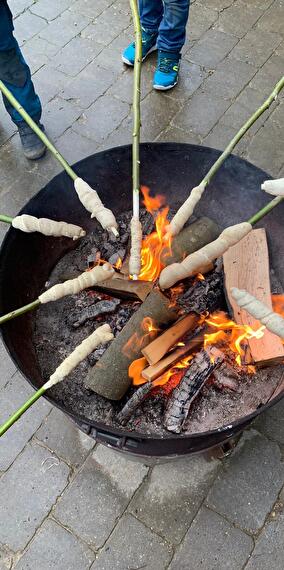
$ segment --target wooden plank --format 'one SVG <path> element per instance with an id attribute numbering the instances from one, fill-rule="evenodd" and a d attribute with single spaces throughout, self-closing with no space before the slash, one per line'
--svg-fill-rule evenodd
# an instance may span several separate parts
<path id="1" fill-rule="evenodd" d="M 197 325 L 200 318 L 196 313 L 189 313 L 188 315 L 180 320 L 167 330 L 159 336 L 156 340 L 152 342 L 142 350 L 142 353 L 148 361 L 150 365 L 153 365 L 160 361 L 163 357 L 189 330 L 193 330 Z"/>
<path id="2" fill-rule="evenodd" d="M 269 259 L 266 233 L 264 229 L 257 229 L 252 231 L 238 243 L 227 251 L 223 256 L 226 293 L 233 312 L 234 318 L 238 324 L 249 325 L 255 329 L 261 324 L 257 321 L 244 310 L 239 308 L 230 293 L 231 287 L 236 287 L 246 290 L 271 308 L 272 306 L 269 270 Z M 250 350 L 246 354 L 246 363 L 252 362 L 259 366 L 264 365 L 273 364 L 283 361 L 284 353 L 284 348 L 280 339 L 276 335 L 265 329 L 264 336 L 260 339 L 252 339 L 248 341 Z"/>

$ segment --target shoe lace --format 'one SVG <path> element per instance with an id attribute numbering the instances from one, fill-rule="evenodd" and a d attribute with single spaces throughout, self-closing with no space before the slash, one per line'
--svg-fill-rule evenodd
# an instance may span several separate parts
<path id="1" fill-rule="evenodd" d="M 176 67 L 175 63 L 172 58 L 163 57 L 159 60 L 158 67 L 159 71 L 166 73 L 168 73 L 172 71 L 174 67 Z"/>

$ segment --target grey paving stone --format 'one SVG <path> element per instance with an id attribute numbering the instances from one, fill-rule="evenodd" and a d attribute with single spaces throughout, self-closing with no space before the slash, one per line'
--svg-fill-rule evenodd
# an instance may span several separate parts
<path id="1" fill-rule="evenodd" d="M 130 25 L 130 15 L 119 11 L 115 2 L 93 21 L 93 23 L 84 30 L 82 34 L 85 37 L 104 45 L 108 45 L 124 30 Z"/>
<path id="2" fill-rule="evenodd" d="M 61 51 L 56 59 L 55 66 L 64 73 L 73 77 L 77 76 L 80 72 L 83 69 L 91 62 L 100 51 L 102 49 L 100 44 L 92 40 L 77 36 L 68 43 Z"/>
<path id="3" fill-rule="evenodd" d="M 283 74 L 284 64 L 284 54 L 281 56 L 273 54 L 267 61 L 259 70 L 250 82 L 250 86 L 253 88 L 263 92 L 264 97 L 271 93 L 273 89 L 275 84 L 279 81 Z"/>
<path id="4" fill-rule="evenodd" d="M 198 0 L 198 4 L 200 4 L 207 7 L 217 11 L 222 11 L 232 5 L 232 4 L 234 0 Z"/>
<path id="5" fill-rule="evenodd" d="M 282 128 L 273 122 L 269 120 L 257 133 L 253 138 L 248 148 L 248 159 L 255 164 L 272 175 L 276 177 L 278 172 L 283 164 L 283 146 L 284 142 L 283 131 L 283 126 Z"/>
<path id="6" fill-rule="evenodd" d="M 255 532 L 263 526 L 266 516 L 270 512 L 284 481 L 284 466 L 281 462 L 279 447 L 251 429 L 244 437 L 242 442 L 229 460 L 224 463 L 224 467 L 217 478 L 208 496 L 208 505 L 242 528 Z"/>
<path id="7" fill-rule="evenodd" d="M 106 92 L 115 80 L 116 74 L 109 69 L 105 69 L 97 65 L 95 60 L 87 66 L 77 77 L 70 81 L 60 94 L 61 97 L 67 100 L 74 102 L 82 108 L 87 108 Z"/>
<path id="8" fill-rule="evenodd" d="M 1 541 L 15 551 L 23 549 L 32 537 L 67 484 L 69 471 L 67 465 L 60 461 L 47 450 L 39 445 L 29 444 L 18 457 L 11 468 L 0 479 L 1 516 L 0 523 L 0 531 Z"/>
<path id="9" fill-rule="evenodd" d="M 254 7 L 258 8 L 264 11 L 265 11 L 273 4 L 274 0 L 254 0 L 253 3 Z M 244 5 L 247 5 L 247 3 L 243 0 Z"/>
<path id="10" fill-rule="evenodd" d="M 91 449 L 95 444 L 94 440 L 79 430 L 71 420 L 64 414 L 55 408 L 51 412 L 42 425 L 36 433 L 36 438 L 41 441 L 61 458 L 65 460 L 73 466 L 77 468 L 81 465 Z"/>
<path id="11" fill-rule="evenodd" d="M 73 0 L 58 0 L 54 3 L 49 0 L 37 0 L 37 2 L 33 4 L 30 8 L 30 12 L 39 16 L 43 18 L 48 21 L 54 20 L 71 5 Z"/>
<path id="12" fill-rule="evenodd" d="M 68 488 L 55 509 L 55 517 L 93 547 L 100 548 L 111 533 L 118 519 L 122 514 L 130 499 L 145 477 L 147 470 L 142 464 L 131 463 L 122 456 L 101 446 L 87 460 L 82 469 Z M 88 515 L 86 517 L 86 505 Z"/>
<path id="13" fill-rule="evenodd" d="M 161 142 L 175 142 L 195 144 L 201 144 L 201 138 L 197 135 L 193 133 L 188 133 L 177 127 L 172 127 L 170 126 L 159 135 L 155 140 Z"/>
<path id="14" fill-rule="evenodd" d="M 264 435 L 282 445 L 284 445 L 284 401 L 282 400 L 276 405 L 272 407 L 267 411 L 259 416 L 259 417 L 254 424 L 254 427 Z"/>
<path id="15" fill-rule="evenodd" d="M 113 0 L 100 0 L 100 2 L 94 2 L 94 0 L 78 0 L 73 2 L 69 9 L 79 14 L 83 14 L 87 16 L 91 19 L 95 18 L 105 10 L 109 5 L 113 3 Z"/>
<path id="16" fill-rule="evenodd" d="M 191 41 L 194 40 L 199 39 L 201 35 L 207 31 L 216 21 L 218 17 L 217 12 L 213 9 L 211 9 L 206 6 L 202 6 L 196 3 L 191 6 L 190 11 L 188 24 L 187 29 L 188 36 Z"/>
<path id="17" fill-rule="evenodd" d="M 94 153 L 98 150 L 98 144 L 94 141 L 90 139 L 84 137 L 75 132 L 70 128 L 57 140 L 57 146 L 60 151 L 68 161 L 72 164 Z M 54 163 L 54 159 L 52 162 Z"/>
<path id="18" fill-rule="evenodd" d="M 215 72 L 205 80 L 202 86 L 202 90 L 209 92 L 211 97 L 214 96 L 224 99 L 232 99 L 236 97 L 249 82 L 255 74 L 257 70 L 257 68 L 249 64 L 230 58 L 228 58 L 219 64 Z"/>
<path id="19" fill-rule="evenodd" d="M 16 367 L 9 355 L 5 347 L 4 346 L 3 342 L 0 338 L 0 360 L 1 364 L 0 385 L 0 389 L 4 387 L 16 372 Z"/>
<path id="20" fill-rule="evenodd" d="M 169 567 L 169 570 L 240 570 L 243 566 L 251 552 L 253 547 L 253 540 L 246 534 L 229 523 L 222 517 L 206 508 L 202 507 L 190 528 L 182 544 Z"/>
<path id="21" fill-rule="evenodd" d="M 52 407 L 42 398 L 7 432 L 1 439 L 0 452 L 0 470 L 4 471 L 8 468 L 30 439 Z M 18 409 L 34 392 L 28 385 L 26 381 L 22 378 L 18 371 L 1 391 L 0 406 L 0 422 L 1 424 L 8 419 L 10 415 Z"/>
<path id="22" fill-rule="evenodd" d="M 88 25 L 90 21 L 88 17 L 83 14 L 78 14 L 70 11 L 66 11 L 50 23 L 40 32 L 39 36 L 45 39 L 58 47 L 62 47 L 66 45 L 72 38 L 76 36 Z"/>
<path id="23" fill-rule="evenodd" d="M 263 94 L 254 90 L 249 90 L 253 93 L 246 95 L 246 91 L 250 88 L 246 88 L 234 102 L 220 119 L 220 123 L 229 127 L 233 127 L 237 131 L 250 117 L 265 100 Z M 266 121 L 272 111 L 273 106 L 262 114 L 262 116 L 250 127 L 249 132 L 250 136 L 254 135 Z"/>
<path id="24" fill-rule="evenodd" d="M 236 44 L 238 40 L 235 36 L 222 32 L 217 29 L 210 29 L 202 36 L 200 40 L 196 42 L 192 49 L 187 52 L 185 57 L 186 57 L 191 61 L 204 66 L 208 69 L 215 69 L 218 63 L 220 63 L 233 48 Z"/>
<path id="25" fill-rule="evenodd" d="M 104 97 L 97 100 L 82 116 L 73 126 L 74 131 L 98 142 L 98 143 L 102 143 L 113 130 L 117 128 L 122 121 L 127 115 L 129 111 L 129 105 L 119 100 L 108 95 L 105 95 Z"/>
<path id="26" fill-rule="evenodd" d="M 58 48 L 49 43 L 45 40 L 36 36 L 24 44 L 22 51 L 24 55 L 25 59 L 28 63 L 32 74 L 36 73 L 40 68 L 49 63 L 50 60 L 56 52 Z M 38 88 L 35 86 L 36 90 Z"/>
<path id="27" fill-rule="evenodd" d="M 143 485 L 130 504 L 130 511 L 152 529 L 173 543 L 179 543 L 190 525 L 207 493 L 216 475 L 219 465 L 218 461 L 207 462 L 203 457 L 181 459 L 177 462 L 155 466 L 150 477 Z"/>
<path id="28" fill-rule="evenodd" d="M 133 68 L 127 68 L 117 79 L 109 90 L 108 94 L 117 97 L 121 100 L 131 104 L 133 96 Z M 153 73 L 154 67 L 149 60 L 144 63 L 143 68 L 143 72 L 141 78 L 141 100 L 143 100 L 149 93 L 152 89 L 152 85 Z"/>
<path id="29" fill-rule="evenodd" d="M 171 558 L 171 549 L 163 540 L 130 515 L 126 515 L 120 520 L 111 537 L 102 550 L 90 570 L 119 570 L 147 568 L 147 570 L 163 570 L 168 567 L 168 564 Z"/>
<path id="30" fill-rule="evenodd" d="M 24 43 L 47 27 L 47 24 L 45 20 L 35 15 L 30 13 L 29 11 L 26 11 L 21 14 L 14 20 L 15 32 L 15 36 L 20 45 Z"/>
<path id="31" fill-rule="evenodd" d="M 242 38 L 247 32 L 259 19 L 263 14 L 261 10 L 253 5 L 246 3 L 245 4 L 240 0 L 238 0 L 220 14 L 218 21 L 216 25 L 220 30 L 233 35 L 237 37 Z"/>
<path id="32" fill-rule="evenodd" d="M 127 30 L 123 31 L 119 36 L 114 39 L 113 42 L 103 49 L 99 54 L 96 59 L 97 64 L 105 68 L 110 69 L 117 72 L 125 70 L 125 66 L 122 62 L 121 56 L 122 52 L 129 43 L 131 41 L 133 41 L 133 33 L 131 25 Z"/>
<path id="33" fill-rule="evenodd" d="M 14 556 L 13 558 L 13 553 L 9 551 L 9 549 L 5 547 L 1 547 L 3 548 L 0 548 L 0 570 L 11 570 L 13 562 Z"/>
<path id="34" fill-rule="evenodd" d="M 208 74 L 201 66 L 186 60 L 187 59 L 183 59 L 181 63 L 181 69 L 180 74 L 179 81 L 177 85 L 174 89 L 164 93 L 163 92 L 163 96 L 167 97 L 174 100 L 179 104 L 189 99 L 192 95 L 200 86 Z M 178 110 L 178 106 L 176 110 Z"/>
<path id="35" fill-rule="evenodd" d="M 122 122 L 117 129 L 114 130 L 105 140 L 99 147 L 99 150 L 104 150 L 112 147 L 124 145 L 132 143 L 131 132 L 132 120 L 132 116 L 128 115 Z"/>
<path id="36" fill-rule="evenodd" d="M 11 138 L 16 131 L 16 127 L 5 110 L 1 100 L 0 105 L 0 145 L 2 146 L 5 142 Z"/>
<path id="37" fill-rule="evenodd" d="M 280 33 L 269 32 L 258 28 L 254 28 L 247 33 L 236 46 L 232 51 L 230 56 L 238 60 L 252 64 L 256 66 L 262 66 L 274 51 L 280 43 L 282 38 Z"/>
<path id="38" fill-rule="evenodd" d="M 208 93 L 204 93 L 199 89 L 188 102 L 186 102 L 184 106 L 175 117 L 173 120 L 173 125 L 181 128 L 187 131 L 192 131 L 195 133 L 204 137 L 209 133 L 229 106 L 230 102 L 217 97 Z"/>
<path id="39" fill-rule="evenodd" d="M 284 516 L 283 511 L 276 515 L 275 520 L 270 520 L 265 526 L 257 540 L 255 548 L 249 561 L 245 568 L 248 570 L 272 570 L 283 570 L 284 550 L 283 536 L 284 530 Z"/>
<path id="40" fill-rule="evenodd" d="M 78 118 L 81 114 L 81 110 L 78 106 L 67 101 L 59 97 L 56 97 L 45 106 L 44 114 L 44 118 L 46 126 L 47 135 L 52 138 L 56 139 L 66 131 Z"/>
<path id="41" fill-rule="evenodd" d="M 268 30 L 274 32 L 278 32 L 283 34 L 283 4 L 282 0 L 275 0 L 272 5 L 265 13 L 259 21 L 258 24 L 263 30 Z"/>
<path id="42" fill-rule="evenodd" d="M 61 569 L 76 570 L 88 570 L 94 559 L 95 555 L 88 547 L 59 525 L 55 521 L 47 519 L 42 526 L 20 560 L 15 566 L 16 570 L 57 570 Z"/>
<path id="43" fill-rule="evenodd" d="M 225 125 L 219 121 L 211 132 L 203 140 L 203 144 L 207 146 L 221 150 L 224 150 L 225 148 L 233 138 L 236 133 L 236 128 Z M 247 133 L 241 140 L 235 148 L 232 154 L 242 155 L 246 151 L 251 139 L 251 138 Z"/>
<path id="44" fill-rule="evenodd" d="M 142 126 L 141 133 L 141 141 L 151 141 L 166 127 L 177 112 L 179 108 L 174 100 L 165 97 L 163 93 L 155 91 L 152 91 L 143 101 L 141 105 Z"/>
<path id="45" fill-rule="evenodd" d="M 34 0 L 13 0 L 12 10 L 13 14 L 14 19 L 15 18 L 30 6 L 36 1 Z"/>
<path id="46" fill-rule="evenodd" d="M 50 101 L 69 83 L 71 79 L 67 75 L 54 67 L 47 64 L 42 67 L 34 74 L 33 78 L 36 90 L 41 99 L 42 105 L 44 105 L 44 114 L 45 112 L 45 105 Z M 50 79 L 52 76 L 52 82 Z"/>

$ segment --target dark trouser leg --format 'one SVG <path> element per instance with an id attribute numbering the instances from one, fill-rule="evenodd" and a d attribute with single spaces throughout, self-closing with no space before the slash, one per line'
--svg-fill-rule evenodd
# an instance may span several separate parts
<path id="1" fill-rule="evenodd" d="M 164 14 L 160 25 L 157 46 L 158 44 L 158 49 L 169 52 L 180 52 L 185 42 L 186 32 L 186 26 L 188 18 L 190 0 L 164 0 Z"/>
<path id="2" fill-rule="evenodd" d="M 146 30 L 150 32 L 157 32 L 163 16 L 163 4 L 162 0 L 139 0 L 139 8 L 141 23 L 142 27 Z"/>

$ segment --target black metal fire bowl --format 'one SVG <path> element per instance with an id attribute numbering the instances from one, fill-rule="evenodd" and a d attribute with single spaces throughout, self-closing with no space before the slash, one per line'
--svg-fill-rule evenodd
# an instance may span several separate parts
<path id="1" fill-rule="evenodd" d="M 45 237 L 37 233 L 25 234 L 11 228 L 7 233 L 0 252 L 0 315 L 22 306 L 37 298 L 57 261 L 74 246 L 70 239 Z M 165 437 L 155 437 L 110 427 L 106 424 L 91 422 L 85 417 L 76 416 L 61 402 L 48 398 L 53 404 L 72 417 L 84 431 L 102 442 L 137 456 L 175 456 L 202 451 L 223 443 L 243 430 L 257 416 L 282 398 L 283 393 L 268 404 L 257 410 L 252 414 L 220 429 L 194 435 L 169 435 Z M 171 205 L 180 205 L 188 195 L 191 188 L 198 184 L 220 153 L 213 149 L 192 145 L 172 143 L 141 144 L 141 183 L 148 186 L 155 193 L 163 193 Z M 197 209 L 197 214 L 210 216 L 222 227 L 246 220 L 270 200 L 260 189 L 262 181 L 271 177 L 244 160 L 231 155 L 225 162 L 206 191 Z M 116 213 L 129 209 L 131 204 L 131 147 L 125 146 L 111 149 L 86 158 L 75 165 L 75 171 L 96 189 L 104 203 Z M 79 201 L 69 177 L 63 172 L 50 181 L 38 194 L 31 199 L 21 212 L 82 225 L 87 231 L 94 229 L 94 222 Z M 2 331 L 4 342 L 12 358 L 29 383 L 37 390 L 43 383 L 32 340 L 32 330 L 35 313 L 29 313 L 4 325 Z M 284 285 L 284 245 L 283 232 L 284 204 L 281 204 L 262 220 L 261 225 L 266 229 L 269 242 L 270 262 L 280 282 Z"/>

